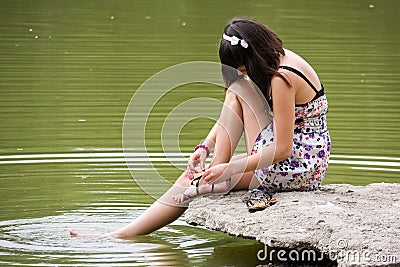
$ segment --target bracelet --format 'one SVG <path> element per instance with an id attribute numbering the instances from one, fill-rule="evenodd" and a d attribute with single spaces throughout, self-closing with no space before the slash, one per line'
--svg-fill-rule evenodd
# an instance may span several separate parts
<path id="1" fill-rule="evenodd" d="M 207 158 L 210 154 L 210 150 L 208 146 L 204 144 L 198 144 L 194 149 L 194 151 L 199 150 L 197 149 L 202 148 L 206 150 L 206 156 Z"/>

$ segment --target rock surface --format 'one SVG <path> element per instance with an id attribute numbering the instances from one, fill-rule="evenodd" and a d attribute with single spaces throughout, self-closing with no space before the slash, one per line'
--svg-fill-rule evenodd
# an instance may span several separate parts
<path id="1" fill-rule="evenodd" d="M 400 266 L 400 184 L 379 183 L 366 186 L 356 186 L 345 184 L 334 184 L 322 186 L 321 190 L 310 192 L 287 192 L 277 193 L 273 196 L 278 199 L 278 203 L 264 210 L 253 213 L 249 213 L 245 204 L 241 199 L 248 193 L 244 191 L 234 192 L 224 196 L 216 196 L 202 197 L 192 202 L 185 215 L 186 221 L 190 224 L 201 225 L 211 229 L 222 231 L 232 235 L 253 238 L 265 244 L 270 248 L 287 248 L 286 253 L 282 252 L 280 260 L 289 259 L 299 260 L 298 253 L 289 254 L 291 250 L 312 249 L 328 257 L 342 266 Z"/>

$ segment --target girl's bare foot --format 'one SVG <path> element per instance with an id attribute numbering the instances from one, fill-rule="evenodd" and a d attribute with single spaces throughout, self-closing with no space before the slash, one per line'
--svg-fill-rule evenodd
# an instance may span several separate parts
<path id="1" fill-rule="evenodd" d="M 201 175 L 200 177 L 193 179 L 192 185 L 187 188 L 184 192 L 177 195 L 173 197 L 174 201 L 177 203 L 182 203 L 186 201 L 190 200 L 203 195 L 217 193 L 226 193 L 230 190 L 231 184 L 231 179 L 229 179 L 224 182 L 219 183 L 217 184 L 205 185 L 199 186 L 199 181 L 200 183 Z"/>
<path id="2" fill-rule="evenodd" d="M 85 234 L 79 233 L 72 229 L 70 229 L 70 234 L 71 236 L 80 237 L 89 237 L 98 238 L 112 236 L 109 234 L 103 234 L 99 233 L 91 234 Z"/>
<path id="3" fill-rule="evenodd" d="M 173 197 L 174 201 L 177 203 L 182 203 L 191 199 L 193 199 L 204 194 L 206 193 L 200 193 L 200 189 L 204 190 L 204 187 L 207 187 L 207 184 L 206 186 L 202 186 L 200 187 L 191 185 L 182 193 L 179 194 Z M 207 192 L 211 192 L 211 189 L 210 191 Z M 210 187 L 209 184 L 208 187 Z"/>

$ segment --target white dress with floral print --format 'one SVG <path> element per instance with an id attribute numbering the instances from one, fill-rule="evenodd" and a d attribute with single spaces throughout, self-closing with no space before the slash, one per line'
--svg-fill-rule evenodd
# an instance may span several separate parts
<path id="1" fill-rule="evenodd" d="M 326 174 L 330 152 L 331 141 L 326 121 L 326 115 L 328 111 L 328 102 L 325 94 L 321 94 L 319 97 L 304 105 L 295 107 L 295 117 L 294 136 L 291 156 L 287 159 L 266 168 L 259 169 L 254 171 L 256 177 L 264 188 L 273 191 L 310 190 L 317 189 L 321 184 Z M 273 130 L 273 122 L 265 127 L 256 140 L 252 150 L 252 154 L 256 153 L 273 142 L 274 137 Z"/>

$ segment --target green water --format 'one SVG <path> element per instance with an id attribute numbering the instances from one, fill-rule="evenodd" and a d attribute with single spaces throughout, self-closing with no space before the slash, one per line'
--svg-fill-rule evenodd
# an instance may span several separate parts
<path id="1" fill-rule="evenodd" d="M 325 86 L 330 106 L 328 122 L 332 139 L 332 157 L 325 183 L 348 183 L 364 185 L 373 182 L 399 182 L 400 160 L 398 133 L 400 129 L 400 69 L 399 2 L 395 0 L 365 1 L 320 1 L 316 0 L 288 1 L 108 1 L 101 0 L 81 1 L 28 1 L 0 0 L 0 208 L 0 265 L 55 266 L 87 265 L 96 266 L 149 266 L 153 265 L 184 266 L 252 266 L 257 264 L 256 255 L 260 245 L 255 242 L 189 226 L 181 220 L 151 235 L 127 240 L 82 240 L 69 237 L 67 230 L 72 227 L 83 232 L 106 231 L 122 226 L 139 215 L 152 201 L 131 178 L 122 154 L 122 129 L 125 112 L 136 89 L 152 75 L 172 65 L 192 61 L 218 61 L 217 44 L 227 21 L 237 15 L 248 15 L 265 23 L 282 36 L 286 48 L 296 51 L 314 66 Z M 159 132 L 167 113 L 175 106 L 192 97 L 207 96 L 222 100 L 224 96 L 222 89 L 202 84 L 192 84 L 174 90 L 160 100 L 151 115 L 147 138 L 148 149 L 153 153 L 162 152 Z M 212 124 L 211 120 L 197 119 L 185 125 L 179 135 L 180 149 L 187 154 L 204 137 Z M 167 180 L 173 181 L 180 171 L 178 167 L 171 167 L 162 160 L 154 164 Z M 147 167 L 138 155 L 137 168 L 145 173 Z"/>

